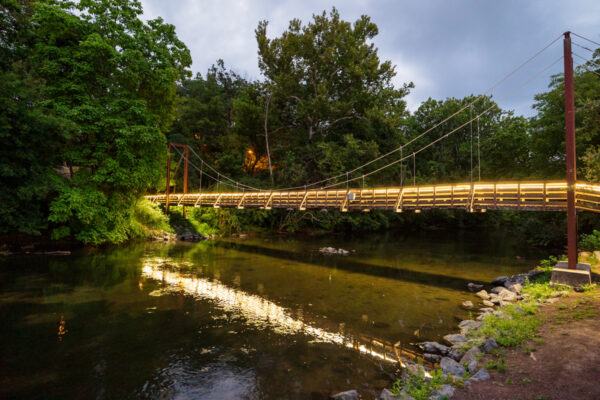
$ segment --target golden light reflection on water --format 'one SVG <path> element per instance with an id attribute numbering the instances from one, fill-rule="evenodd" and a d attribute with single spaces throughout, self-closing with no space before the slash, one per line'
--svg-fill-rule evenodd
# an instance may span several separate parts
<path id="1" fill-rule="evenodd" d="M 183 274 L 176 270 L 172 270 L 165 268 L 174 266 L 173 260 L 158 258 L 152 258 L 144 260 L 142 272 L 143 276 L 164 283 L 168 287 L 153 291 L 150 295 L 157 296 L 166 294 L 170 291 L 180 291 L 197 298 L 212 300 L 226 311 L 238 314 L 246 319 L 246 323 L 261 328 L 267 326 L 277 333 L 282 334 L 306 334 L 313 338 L 315 342 L 338 344 L 376 358 L 390 362 L 398 361 L 393 355 L 383 351 L 379 352 L 370 348 L 372 344 L 366 345 L 359 340 L 337 333 L 332 332 L 313 326 L 291 316 L 288 311 L 275 303 L 259 296 L 226 286 L 219 282 L 196 276 Z"/>

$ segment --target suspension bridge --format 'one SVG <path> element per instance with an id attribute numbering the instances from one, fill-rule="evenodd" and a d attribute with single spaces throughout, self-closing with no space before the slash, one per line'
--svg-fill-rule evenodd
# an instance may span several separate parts
<path id="1" fill-rule="evenodd" d="M 356 211 L 389 210 L 397 212 L 457 208 L 473 212 L 483 212 L 491 210 L 546 211 L 567 211 L 569 269 L 575 269 L 577 257 L 577 210 L 587 212 L 600 212 L 600 184 L 576 180 L 574 85 L 573 76 L 573 54 L 587 63 L 578 65 L 590 72 L 599 75 L 600 65 L 572 51 L 572 43 L 584 50 L 594 51 L 584 45 L 572 42 L 571 32 L 565 32 L 536 53 L 468 104 L 399 147 L 349 171 L 301 186 L 286 188 L 257 188 L 237 181 L 226 176 L 205 161 L 187 145 L 169 142 L 169 157 L 167 163 L 167 181 L 165 194 L 146 195 L 150 201 L 165 204 L 167 213 L 170 205 L 183 206 L 185 218 L 185 207 L 237 208 L 305 210 L 326 210 L 335 209 L 343 212 Z M 501 100 L 508 98 L 562 60 L 564 65 L 565 129 L 566 159 L 566 181 L 481 182 L 480 164 L 479 119 L 494 108 L 495 104 L 473 116 L 473 106 L 552 46 L 563 38 L 563 55 L 536 73 Z M 417 155 L 459 131 L 469 128 L 471 135 L 471 165 L 469 181 L 462 183 L 417 185 L 415 180 Z M 364 188 L 364 178 L 394 166 L 400 167 L 402 179 L 399 186 Z M 183 193 L 170 193 L 171 155 L 172 150 L 179 154 L 184 163 Z M 469 112 L 469 120 L 417 149 L 415 142 L 464 112 Z M 189 165 L 200 173 L 200 190 L 196 193 L 188 193 L 188 171 Z M 413 159 L 412 186 L 404 185 L 404 162 Z M 477 124 L 477 168 L 473 166 L 473 123 Z M 215 182 L 211 189 L 202 191 L 202 176 Z M 597 42 L 574 33 L 574 36 L 600 46 Z M 200 167 L 190 160 L 190 151 L 200 162 Z M 375 163 L 382 160 L 387 163 L 376 168 Z M 474 181 L 474 170 L 477 170 L 478 182 Z M 226 191 L 221 190 L 224 185 L 234 190 Z M 356 183 L 361 181 L 363 186 L 356 189 Z M 593 64 L 598 70 L 590 69 Z"/>

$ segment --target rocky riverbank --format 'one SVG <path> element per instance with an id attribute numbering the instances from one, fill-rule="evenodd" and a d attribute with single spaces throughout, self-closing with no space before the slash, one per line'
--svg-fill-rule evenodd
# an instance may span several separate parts
<path id="1" fill-rule="evenodd" d="M 474 299 L 462 302 L 462 307 L 473 311 L 473 319 L 463 320 L 457 326 L 459 332 L 444 335 L 445 343 L 431 342 L 417 343 L 423 352 L 423 359 L 435 367 L 427 371 L 423 366 L 412 364 L 404 366 L 401 376 L 392 389 L 384 389 L 378 399 L 385 400 L 439 400 L 452 398 L 456 388 L 470 387 L 473 383 L 490 380 L 490 372 L 486 368 L 501 368 L 496 364 L 490 362 L 489 357 L 494 357 L 505 347 L 515 347 L 532 338 L 541 323 L 537 317 L 538 307 L 543 304 L 554 304 L 562 297 L 572 292 L 571 288 L 560 286 L 555 288 L 548 282 L 550 267 L 538 268 L 528 272 L 511 276 L 500 276 L 491 281 L 490 285 L 468 283 L 468 289 L 474 294 Z M 347 391 L 331 396 L 336 400 L 354 400 L 359 398 L 355 391 Z M 481 363 L 482 358 L 488 357 L 487 366 Z"/>

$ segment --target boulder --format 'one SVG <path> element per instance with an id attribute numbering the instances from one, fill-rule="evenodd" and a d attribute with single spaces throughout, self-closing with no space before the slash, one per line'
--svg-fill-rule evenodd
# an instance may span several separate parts
<path id="1" fill-rule="evenodd" d="M 475 292 L 479 291 L 483 289 L 484 285 L 480 284 L 476 284 L 471 282 L 467 285 L 469 291 L 474 292 Z"/>
<path id="2" fill-rule="evenodd" d="M 522 290 L 522 285 L 518 283 L 514 283 L 508 287 L 508 290 L 516 294 L 520 294 Z"/>
<path id="3" fill-rule="evenodd" d="M 474 308 L 473 307 L 473 303 L 470 301 L 465 301 L 462 303 L 462 307 L 468 309 Z"/>
<path id="4" fill-rule="evenodd" d="M 497 295 L 499 296 L 500 300 L 505 301 L 512 301 L 516 300 L 516 294 L 509 290 L 505 289 Z"/>
<path id="5" fill-rule="evenodd" d="M 538 278 L 543 275 L 544 275 L 545 271 L 535 269 L 528 272 L 527 275 L 529 281 L 532 281 Z"/>
<path id="6" fill-rule="evenodd" d="M 444 384 L 438 389 L 437 389 L 431 393 L 430 398 L 432 400 L 444 400 L 449 399 L 453 396 L 454 392 L 454 388 L 449 384 Z"/>
<path id="7" fill-rule="evenodd" d="M 461 344 L 467 340 L 466 337 L 461 334 L 448 334 L 443 337 L 444 339 L 445 340 L 453 345 L 457 344 Z"/>
<path id="8" fill-rule="evenodd" d="M 502 286 L 497 286 L 493 288 L 492 288 L 490 292 L 494 294 L 498 294 L 504 290 L 507 290 Z"/>
<path id="9" fill-rule="evenodd" d="M 379 400 L 415 400 L 405 392 L 398 396 L 395 396 L 391 391 L 387 389 L 383 389 L 380 395 Z"/>
<path id="10" fill-rule="evenodd" d="M 434 354 L 445 355 L 448 353 L 449 349 L 447 346 L 440 344 L 437 342 L 425 342 L 417 344 L 421 348 L 422 348 L 425 353 L 430 353 Z"/>
<path id="11" fill-rule="evenodd" d="M 480 290 L 482 291 L 477 292 L 476 295 L 477 296 L 484 300 L 488 300 L 490 296 L 489 295 L 485 290 Z"/>
<path id="12" fill-rule="evenodd" d="M 449 350 L 448 355 L 448 356 L 456 361 L 458 361 L 462 358 L 465 353 L 459 346 L 454 346 Z"/>
<path id="13" fill-rule="evenodd" d="M 474 346 L 468 350 L 460 360 L 460 364 L 469 364 L 473 361 L 477 361 L 477 355 L 481 353 L 481 352 L 478 346 Z"/>
<path id="14" fill-rule="evenodd" d="M 468 364 L 468 368 L 467 368 L 470 374 L 472 375 L 474 374 L 477 367 L 477 362 L 475 359 Z"/>
<path id="15" fill-rule="evenodd" d="M 461 330 L 461 334 L 466 335 L 470 330 L 474 330 L 480 327 L 482 323 L 480 321 L 470 320 L 464 320 L 458 325 Z"/>
<path id="16" fill-rule="evenodd" d="M 503 285 L 507 280 L 508 282 L 509 278 L 508 276 L 500 276 L 495 278 L 494 278 L 491 283 L 491 284 L 496 286 L 501 285 Z"/>
<path id="17" fill-rule="evenodd" d="M 513 308 L 514 311 L 517 312 L 522 315 L 524 315 L 527 313 L 520 307 L 518 306 Z"/>
<path id="18" fill-rule="evenodd" d="M 358 393 L 356 390 L 348 390 L 350 391 L 341 392 L 331 396 L 330 397 L 331 400 L 360 400 Z"/>
<path id="19" fill-rule="evenodd" d="M 493 352 L 494 350 L 498 348 L 498 345 L 494 338 L 488 339 L 484 341 L 484 342 L 480 347 L 480 348 L 483 352 L 488 354 Z"/>
<path id="20" fill-rule="evenodd" d="M 464 367 L 452 358 L 447 357 L 443 357 L 440 362 L 440 367 L 444 373 L 451 375 L 460 377 L 464 376 L 466 371 Z"/>
<path id="21" fill-rule="evenodd" d="M 424 353 L 423 355 L 423 359 L 428 362 L 433 363 L 439 363 L 440 361 L 442 356 L 437 354 L 428 353 Z"/>
<path id="22" fill-rule="evenodd" d="M 490 377 L 489 373 L 486 372 L 484 368 L 481 368 L 479 371 L 469 378 L 470 381 L 480 381 L 489 379 Z"/>
<path id="23" fill-rule="evenodd" d="M 484 300 L 482 301 L 483 305 L 484 305 L 488 307 L 493 307 L 494 305 L 494 303 L 488 300 Z"/>
<path id="24" fill-rule="evenodd" d="M 557 298 L 549 298 L 544 301 L 547 303 L 552 304 L 557 302 L 560 300 Z"/>

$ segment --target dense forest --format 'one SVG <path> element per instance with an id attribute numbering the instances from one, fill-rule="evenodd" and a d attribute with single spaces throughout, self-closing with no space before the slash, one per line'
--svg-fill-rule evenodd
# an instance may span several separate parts
<path id="1" fill-rule="evenodd" d="M 529 119 L 499 107 L 492 96 L 474 94 L 465 98 L 427 99 L 415 112 L 408 112 L 405 99 L 414 85 L 393 86 L 396 69 L 390 60 L 380 60 L 376 46 L 377 25 L 366 15 L 353 22 L 343 21 L 336 9 L 316 14 L 307 24 L 295 19 L 279 38 L 268 35 L 268 21 L 259 21 L 255 30 L 261 79 L 249 81 L 219 59 L 206 73 L 192 76 L 190 52 L 177 37 L 174 27 L 159 19 L 143 22 L 140 2 L 132 0 L 46 0 L 4 0 L 0 6 L 0 226 L 0 233 L 48 234 L 54 239 L 69 237 L 89 244 L 116 243 L 148 234 L 148 229 L 165 223 L 155 208 L 141 200 L 143 195 L 164 190 L 167 141 L 188 144 L 200 158 L 234 180 L 256 187 L 300 186 L 348 171 L 410 142 L 405 155 L 455 129 L 455 133 L 408 161 L 351 183 L 355 186 L 429 182 L 483 180 L 510 179 L 560 179 L 564 177 L 564 114 L 562 74 L 551 77 L 547 91 L 532 99 L 536 115 Z M 539 245 L 562 245 L 565 230 L 563 214 L 502 212 L 473 215 L 458 211 L 433 211 L 419 215 L 376 212 L 369 214 L 279 211 L 194 209 L 189 216 L 199 230 L 225 233 L 243 230 L 361 230 L 406 226 L 492 227 L 507 226 Z M 600 50 L 575 72 L 578 177 L 592 181 L 600 181 Z M 190 188 L 214 191 L 220 183 L 190 169 Z M 598 217 L 581 215 L 581 233 L 600 225 Z M 182 169 L 175 167 L 171 179 L 174 189 L 181 185 Z M 482 158 L 473 162 L 473 137 L 475 133 Z M 371 171 L 391 161 L 386 157 L 368 166 Z M 464 125 L 475 115 L 481 115 L 477 122 Z M 356 178 L 366 171 L 361 169 L 348 177 Z M 439 122 L 454 114 L 458 114 L 438 127 Z M 412 141 L 428 129 L 428 135 Z M 175 166 L 180 156 L 173 154 Z"/>

